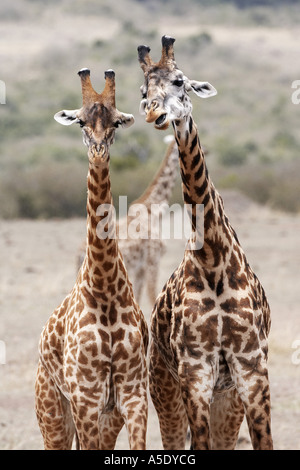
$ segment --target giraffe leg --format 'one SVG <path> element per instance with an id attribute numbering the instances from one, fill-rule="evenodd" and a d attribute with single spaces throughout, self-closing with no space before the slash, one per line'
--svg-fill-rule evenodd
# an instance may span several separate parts
<path id="1" fill-rule="evenodd" d="M 146 439 L 148 412 L 148 403 L 147 390 L 148 372 L 146 366 L 146 361 L 140 359 L 140 353 L 131 361 L 134 368 L 124 380 L 126 385 L 119 380 L 119 375 L 117 374 L 113 377 L 116 400 L 116 404 L 118 412 L 114 411 L 115 415 L 114 424 L 120 425 L 119 417 L 121 416 L 126 426 L 130 450 L 146 450 Z"/>
<path id="2" fill-rule="evenodd" d="M 191 433 L 191 449 L 196 450 L 207 450 L 211 449 L 210 429 L 210 404 L 212 400 L 214 383 L 214 378 L 216 375 L 216 367 L 212 355 L 205 357 L 203 353 L 203 361 L 190 364 L 189 357 L 183 358 L 179 363 L 178 370 L 178 374 L 180 382 L 182 398 L 184 402 L 185 406 Z M 202 364 L 206 365 L 204 368 Z"/>
<path id="3" fill-rule="evenodd" d="M 39 362 L 35 386 L 35 406 L 38 423 L 44 440 L 44 446 L 45 450 L 67 450 L 71 449 L 75 430 L 70 410 L 70 406 L 68 401 L 61 393 L 54 383 L 43 365 Z"/>
<path id="4" fill-rule="evenodd" d="M 98 394 L 95 393 L 92 400 L 88 393 L 77 392 L 71 396 L 71 406 L 72 414 L 76 430 L 79 446 L 81 450 L 100 450 L 100 435 L 99 428 L 100 416 L 104 406 L 100 397 Z"/>
<path id="5" fill-rule="evenodd" d="M 90 374 L 83 367 L 79 368 L 81 375 L 77 374 L 77 380 L 73 381 L 70 375 L 70 381 L 65 382 L 70 392 L 70 400 L 71 410 L 75 426 L 80 449 L 83 450 L 99 450 L 100 446 L 100 432 L 99 428 L 100 418 L 108 400 L 110 389 L 110 371 L 109 362 L 98 359 L 98 369 L 101 373 L 94 376 Z"/>
<path id="6" fill-rule="evenodd" d="M 213 393 L 213 401 L 210 407 L 210 424 L 212 448 L 214 450 L 232 450 L 235 448 L 238 437 L 240 427 L 244 417 L 244 409 L 243 404 L 237 392 L 236 388 L 231 389 L 220 393 Z"/>
<path id="7" fill-rule="evenodd" d="M 107 413 L 103 413 L 100 418 L 99 424 L 100 442 L 100 450 L 114 450 L 117 438 L 124 424 L 124 420 L 118 411 L 116 405 L 111 412 Z"/>
<path id="8" fill-rule="evenodd" d="M 137 384 L 133 395 L 125 395 L 121 392 L 119 395 L 121 404 L 120 409 L 120 413 L 122 416 L 126 426 L 130 450 L 146 450 L 146 437 L 147 427 L 148 409 L 147 392 L 145 386 Z"/>
<path id="9" fill-rule="evenodd" d="M 185 445 L 187 433 L 188 421 L 183 401 L 182 400 L 179 382 L 176 381 L 168 370 L 164 362 L 161 357 L 157 348 L 153 342 L 151 342 L 150 351 L 149 374 L 149 385 L 151 397 L 159 419 L 160 428 L 164 450 L 176 450 L 185 449 Z"/>
<path id="10" fill-rule="evenodd" d="M 227 361 L 231 371 L 232 378 L 236 385 L 238 393 L 244 405 L 247 421 L 252 444 L 254 450 L 272 450 L 273 444 L 271 433 L 271 420 L 270 411 L 271 407 L 270 398 L 270 390 L 266 362 L 262 353 L 251 360 L 246 360 L 242 358 L 234 357 Z"/>

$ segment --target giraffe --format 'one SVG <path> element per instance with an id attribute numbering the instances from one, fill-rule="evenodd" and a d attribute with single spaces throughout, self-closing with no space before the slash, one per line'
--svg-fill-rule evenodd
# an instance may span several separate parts
<path id="1" fill-rule="evenodd" d="M 46 449 L 71 449 L 74 433 L 76 433 L 80 449 L 113 449 L 118 435 L 125 422 L 130 448 L 136 450 L 145 449 L 148 405 L 147 400 L 147 378 L 146 355 L 148 340 L 148 328 L 134 295 L 115 236 L 99 236 L 99 223 L 105 220 L 105 232 L 112 235 L 115 228 L 111 210 L 112 204 L 109 170 L 110 149 L 117 126 L 129 127 L 134 121 L 133 115 L 119 112 L 115 106 L 115 73 L 111 70 L 105 71 L 105 87 L 100 95 L 92 87 L 89 69 L 81 69 L 79 73 L 82 87 L 83 107 L 73 111 L 61 111 L 54 116 L 57 121 L 66 125 L 76 122 L 82 127 L 84 144 L 88 147 L 87 244 L 85 258 L 72 290 L 50 317 L 42 332 L 39 345 L 39 362 L 36 380 L 36 413 Z M 103 216 L 97 211 L 106 204 Z"/>
<path id="2" fill-rule="evenodd" d="M 193 230 L 192 237 L 198 236 L 200 229 L 196 223 L 196 204 L 204 204 L 204 231 L 202 248 L 191 249 L 191 244 L 186 248 L 182 261 L 167 282 L 158 297 L 152 312 L 150 325 L 151 335 L 149 377 L 151 397 L 158 414 L 164 449 L 184 449 L 187 426 L 191 432 L 191 448 L 196 449 L 234 449 L 241 423 L 245 414 L 253 449 L 272 449 L 270 406 L 270 392 L 267 364 L 268 349 L 267 338 L 270 328 L 270 310 L 263 287 L 249 265 L 236 234 L 225 213 L 222 199 L 216 190 L 208 173 L 196 126 L 192 116 L 192 104 L 188 93 L 193 90 L 199 97 L 207 98 L 217 94 L 216 89 L 211 84 L 188 79 L 177 66 L 174 54 L 174 38 L 163 36 L 161 60 L 157 63 L 152 61 L 149 46 L 138 46 L 138 58 L 144 74 L 144 83 L 141 88 L 142 98 L 140 109 L 149 123 L 154 123 L 155 128 L 166 130 L 171 122 L 178 147 L 184 204 L 192 205 L 190 218 Z"/>
<path id="3" fill-rule="evenodd" d="M 140 304 L 143 287 L 146 286 L 149 301 L 151 305 L 154 305 L 157 294 L 157 283 L 160 260 L 166 250 L 166 242 L 160 238 L 153 238 L 149 232 L 147 238 L 133 238 L 129 236 L 127 229 L 133 218 L 130 214 L 121 218 L 117 223 L 116 231 L 124 234 L 127 236 L 118 240 L 119 247 L 123 257 L 128 274 L 132 282 L 136 300 Z M 151 211 L 151 206 L 161 204 L 163 210 L 163 204 L 168 204 L 175 182 L 177 176 L 178 160 L 178 153 L 177 146 L 172 136 L 170 140 L 162 164 L 147 188 L 139 198 L 132 202 L 131 207 L 141 204 L 148 210 L 143 212 L 139 218 L 140 224 L 149 227 L 150 217 L 156 217 L 160 216 Z M 79 270 L 84 259 L 86 243 L 85 240 L 80 247 L 80 251 L 77 260 L 77 266 Z M 144 215 L 147 219 L 143 220 Z"/>

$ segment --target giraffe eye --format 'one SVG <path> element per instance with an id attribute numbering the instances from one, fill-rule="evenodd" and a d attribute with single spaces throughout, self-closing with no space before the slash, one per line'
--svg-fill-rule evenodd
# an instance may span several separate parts
<path id="1" fill-rule="evenodd" d="M 181 87 L 183 85 L 184 81 L 181 79 L 177 79 L 173 81 L 173 85 L 178 86 L 176 87 Z"/>

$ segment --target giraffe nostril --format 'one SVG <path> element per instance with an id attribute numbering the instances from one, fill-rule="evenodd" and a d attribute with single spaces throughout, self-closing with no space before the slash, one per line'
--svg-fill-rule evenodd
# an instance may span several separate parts
<path id="1" fill-rule="evenodd" d="M 154 112 L 159 106 L 159 105 L 158 101 L 154 100 L 150 102 L 147 107 L 148 109 L 148 111 L 150 111 Z"/>

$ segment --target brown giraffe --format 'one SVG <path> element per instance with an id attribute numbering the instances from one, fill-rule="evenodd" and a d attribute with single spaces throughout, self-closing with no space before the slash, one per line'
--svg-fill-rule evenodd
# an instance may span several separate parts
<path id="1" fill-rule="evenodd" d="M 138 50 L 140 64 L 144 73 L 144 83 L 141 89 L 142 94 L 141 109 L 146 115 L 146 121 L 153 123 L 157 129 L 166 129 L 172 123 L 178 148 L 184 203 L 192 205 L 191 219 L 194 236 L 199 234 L 195 216 L 196 204 L 204 204 L 204 232 L 202 249 L 186 249 L 182 262 L 167 282 L 156 302 L 151 317 L 150 382 L 151 397 L 158 413 L 164 449 L 184 448 L 187 426 L 190 425 L 192 449 L 234 449 L 240 426 L 245 412 L 254 449 L 272 449 L 270 418 L 270 396 L 267 365 L 267 338 L 270 327 L 270 311 L 264 290 L 249 265 L 237 237 L 224 212 L 223 201 L 215 189 L 208 174 L 195 123 L 192 116 L 192 105 L 188 93 L 192 90 L 199 96 L 205 98 L 215 95 L 216 91 L 209 83 L 190 80 L 178 69 L 174 56 L 174 39 L 164 35 L 162 39 L 162 55 L 159 63 L 154 63 L 149 55 L 150 47 L 140 46 Z"/>
<path id="2" fill-rule="evenodd" d="M 128 227 L 133 220 L 133 216 L 128 215 L 119 220 L 116 227 L 117 233 L 122 233 L 126 235 L 124 238 L 119 239 L 118 244 L 123 257 L 128 274 L 133 284 L 133 288 L 136 300 L 140 303 L 143 287 L 146 287 L 149 300 L 153 307 L 157 296 L 157 283 L 160 261 L 166 249 L 165 240 L 151 236 L 150 231 L 148 231 L 148 238 L 133 238 L 128 235 Z M 150 209 L 153 204 L 168 204 L 170 199 L 177 175 L 178 161 L 178 152 L 176 143 L 172 136 L 172 141 L 168 146 L 162 164 L 149 185 L 142 195 L 131 204 L 131 209 L 135 205 L 142 204 L 146 209 L 139 218 L 140 224 L 144 226 L 150 226 L 150 217 L 160 216 Z M 85 241 L 80 248 L 77 264 L 79 269 L 84 259 L 86 243 Z M 141 216 L 146 216 L 145 221 Z"/>
<path id="3" fill-rule="evenodd" d="M 96 227 L 103 218 L 107 217 L 106 232 L 113 232 L 115 228 L 113 219 L 107 212 L 101 217 L 96 210 L 104 204 L 112 205 L 109 170 L 109 150 L 114 138 L 116 128 L 120 125 L 126 127 L 134 123 L 133 116 L 119 112 L 115 106 L 115 73 L 111 70 L 105 72 L 105 88 L 100 95 L 92 88 L 89 69 L 82 69 L 79 73 L 82 85 L 83 105 L 81 109 L 72 111 L 62 111 L 55 115 L 56 120 L 64 124 L 79 123 L 83 131 L 83 139 L 88 148 L 89 168 L 87 182 L 88 189 L 87 206 L 87 242 L 86 255 L 73 289 L 58 308 L 51 315 L 42 332 L 39 348 L 40 358 L 36 382 L 36 413 L 46 449 L 70 449 L 75 431 L 81 449 L 113 449 L 119 432 L 125 421 L 131 449 L 145 449 L 147 418 L 147 372 L 145 359 L 148 340 L 148 330 L 142 313 L 134 297 L 132 287 L 119 250 L 116 237 L 100 237 Z"/>

